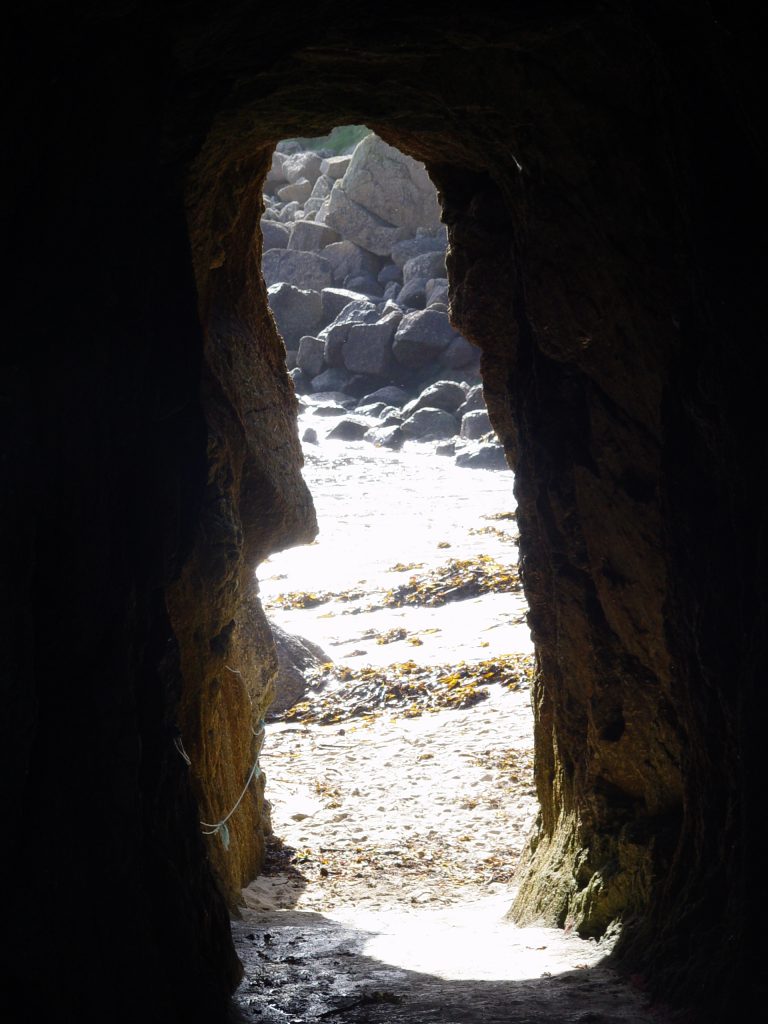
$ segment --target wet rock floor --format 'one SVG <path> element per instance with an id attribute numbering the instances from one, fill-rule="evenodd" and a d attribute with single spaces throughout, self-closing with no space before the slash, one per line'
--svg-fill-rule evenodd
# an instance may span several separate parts
<path id="1" fill-rule="evenodd" d="M 417 448 L 393 453 L 321 439 L 304 467 L 322 524 L 318 543 L 271 558 L 260 573 L 264 608 L 278 627 L 318 643 L 334 663 L 320 665 L 300 703 L 271 717 L 261 758 L 274 831 L 265 872 L 243 891 L 243 917 L 232 928 L 245 973 L 238 995 L 244 1019 L 279 1024 L 317 1021 L 516 1024 L 663 1024 L 665 1016 L 605 963 L 612 943 L 587 941 L 557 929 L 516 927 L 506 916 L 514 898 L 515 869 L 538 811 L 532 776 L 531 645 L 517 570 L 517 541 L 511 474 L 462 470 Z M 307 413 L 301 427 L 321 425 Z"/>
<path id="2" fill-rule="evenodd" d="M 494 917 L 499 905 L 473 908 L 460 908 L 439 918 L 424 912 L 407 915 L 383 915 L 365 920 L 365 928 L 338 917 L 309 912 L 286 911 L 248 915 L 234 926 L 236 945 L 247 974 L 238 996 L 245 1018 L 277 1024 L 319 1021 L 466 1024 L 565 1024 L 651 1024 L 661 1024 L 669 1018 L 659 1009 L 652 1010 L 643 996 L 602 963 L 599 949 L 589 961 L 564 969 L 573 956 L 566 936 L 548 929 L 520 929 Z M 416 945 L 422 950 L 413 959 L 424 962 L 431 970 L 403 966 Z M 481 941 L 475 928 L 482 925 L 484 930 Z"/>
<path id="3" fill-rule="evenodd" d="M 666 1016 L 649 1006 L 641 991 L 619 978 L 604 961 L 611 947 L 548 928 L 519 928 L 505 917 L 514 895 L 514 870 L 537 808 L 531 778 L 531 726 L 526 685 L 511 690 L 500 682 L 489 684 L 487 698 L 472 706 L 427 711 L 416 717 L 388 713 L 334 724 L 282 722 L 269 726 L 263 757 L 275 833 L 266 872 L 245 890 L 243 917 L 232 928 L 246 974 L 238 995 L 245 1019 L 268 1022 L 442 1022 L 446 1024 L 542 1022 L 661 1024 Z"/>

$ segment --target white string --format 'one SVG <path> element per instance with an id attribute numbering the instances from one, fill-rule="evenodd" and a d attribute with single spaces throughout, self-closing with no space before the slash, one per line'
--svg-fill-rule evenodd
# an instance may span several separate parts
<path id="1" fill-rule="evenodd" d="M 263 774 L 258 766 L 258 757 L 265 734 L 265 720 L 260 719 L 256 730 L 251 726 L 251 733 L 257 741 L 256 746 L 256 758 L 237 801 L 226 816 L 216 823 L 200 822 L 204 835 L 212 835 L 220 833 L 225 849 L 229 848 L 229 831 L 226 824 L 236 811 L 244 798 L 252 781 L 258 778 Z M 184 748 L 182 738 L 178 735 L 174 740 L 174 746 L 187 765 L 191 767 L 192 763 Z M 228 666 L 224 666 L 228 671 L 240 678 L 244 682 L 241 672 Z M 246 692 L 252 707 L 252 701 L 246 687 Z"/>
<path id="2" fill-rule="evenodd" d="M 200 821 L 201 826 L 205 829 L 210 829 L 210 831 L 204 831 L 204 834 L 215 834 L 232 816 L 238 808 L 244 797 L 252 780 L 262 774 L 258 766 L 258 759 L 253 766 L 241 793 L 235 804 L 227 815 L 217 823 L 214 824 Z M 255 774 L 258 770 L 258 776 Z"/>
<path id="3" fill-rule="evenodd" d="M 229 846 L 229 834 L 226 824 L 238 808 L 246 794 L 251 783 L 263 774 L 258 766 L 258 756 L 261 744 L 257 744 L 256 758 L 242 790 L 236 802 L 227 815 L 216 823 L 200 822 L 204 835 L 211 835 L 221 832 L 225 848 Z M 259 731 L 252 733 L 257 738 L 263 738 L 265 727 L 264 720 L 259 720 Z"/>
<path id="4" fill-rule="evenodd" d="M 191 767 L 191 760 L 184 748 L 182 740 L 180 736 L 174 737 L 174 744 L 175 748 L 187 765 Z"/>

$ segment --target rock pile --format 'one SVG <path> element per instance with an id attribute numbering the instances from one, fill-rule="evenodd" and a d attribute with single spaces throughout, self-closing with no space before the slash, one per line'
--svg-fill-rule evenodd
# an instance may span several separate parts
<path id="1" fill-rule="evenodd" d="M 318 413 L 342 415 L 354 405 L 356 415 L 340 419 L 329 435 L 342 440 L 365 439 L 381 447 L 398 448 L 407 440 L 449 441 L 442 454 L 455 454 L 454 439 L 466 450 L 456 456 L 459 464 L 506 468 L 501 447 L 494 441 L 479 383 L 479 351 L 453 329 L 449 321 L 445 229 L 441 224 L 437 194 L 423 166 L 369 133 L 349 156 L 302 150 L 295 140 L 278 145 L 264 188 L 265 210 L 261 224 L 264 242 L 263 271 L 273 315 L 285 343 L 287 363 L 297 394 L 307 396 Z"/>

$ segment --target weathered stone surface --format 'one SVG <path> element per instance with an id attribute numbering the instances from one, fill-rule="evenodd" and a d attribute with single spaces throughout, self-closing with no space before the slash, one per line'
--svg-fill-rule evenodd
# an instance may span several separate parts
<path id="1" fill-rule="evenodd" d="M 280 212 L 279 217 L 280 221 L 285 223 L 294 221 L 294 215 L 301 210 L 301 204 L 297 201 L 294 200 L 285 204 Z"/>
<path id="2" fill-rule="evenodd" d="M 275 644 L 278 663 L 277 676 L 275 682 L 275 696 L 269 708 L 266 716 L 268 720 L 278 716 L 300 701 L 305 698 L 308 688 L 306 673 L 332 661 L 323 649 L 306 638 L 288 633 L 273 623 L 269 624 Z"/>
<path id="3" fill-rule="evenodd" d="M 402 283 L 403 277 L 401 268 L 392 263 L 386 263 L 377 275 L 377 279 L 382 285 L 386 285 L 392 282 Z"/>
<path id="4" fill-rule="evenodd" d="M 323 417 L 329 417 L 334 418 L 342 416 L 348 411 L 344 405 L 335 405 L 337 404 L 327 405 L 321 404 L 314 407 L 314 414 Z"/>
<path id="5" fill-rule="evenodd" d="M 265 180 L 265 190 L 273 190 L 278 186 L 287 182 L 287 178 L 283 167 L 285 159 L 285 155 L 276 151 L 272 155 L 271 165 Z"/>
<path id="6" fill-rule="evenodd" d="M 323 221 L 346 239 L 379 256 L 387 256 L 391 252 L 393 245 L 407 234 L 407 229 L 394 226 L 352 199 L 344 189 L 342 179 L 334 187 L 327 201 L 327 208 Z"/>
<path id="7" fill-rule="evenodd" d="M 334 282 L 337 285 L 342 285 L 346 279 L 364 274 L 377 274 L 380 261 L 379 258 L 349 240 L 336 241 L 326 247 L 322 255 L 331 262 Z"/>
<path id="8" fill-rule="evenodd" d="M 439 225 L 440 210 L 434 188 L 423 165 L 405 155 L 373 133 L 361 141 L 355 149 L 348 169 L 334 191 L 343 191 L 349 200 L 369 211 L 384 223 L 407 229 L 411 235 L 418 228 L 432 229 Z"/>
<path id="9" fill-rule="evenodd" d="M 368 393 L 380 383 L 381 378 L 376 377 L 366 374 L 354 374 L 347 383 L 346 388 L 346 392 L 354 400 L 358 400 L 364 395 Z"/>
<path id="10" fill-rule="evenodd" d="M 458 453 L 455 458 L 455 463 L 458 467 L 492 470 L 505 470 L 509 468 L 503 448 L 500 444 L 486 443 L 473 448 L 464 450 Z"/>
<path id="11" fill-rule="evenodd" d="M 393 245 L 391 252 L 391 258 L 395 265 L 402 269 L 406 262 L 422 254 L 437 252 L 444 253 L 446 244 L 444 235 L 438 236 L 422 233 L 416 237 L 402 240 Z"/>
<path id="12" fill-rule="evenodd" d="M 356 441 L 362 439 L 368 431 L 368 425 L 361 421 L 350 418 L 346 418 L 339 421 L 329 432 L 327 436 L 330 439 L 349 441 Z"/>
<path id="13" fill-rule="evenodd" d="M 445 257 L 441 250 L 418 255 L 407 260 L 402 267 L 403 282 L 406 284 L 414 278 L 421 278 L 428 280 L 445 277 Z"/>
<path id="14" fill-rule="evenodd" d="M 365 395 L 362 401 L 367 404 L 373 402 L 384 402 L 389 405 L 399 408 L 403 406 L 410 400 L 411 396 L 408 392 L 403 389 L 393 385 L 387 385 Z"/>
<path id="15" fill-rule="evenodd" d="M 289 243 L 290 235 L 290 229 L 282 223 L 262 218 L 260 226 L 262 231 L 263 245 L 264 250 L 272 248 L 287 248 Z"/>
<path id="16" fill-rule="evenodd" d="M 449 291 L 448 282 L 446 278 L 435 278 L 427 281 L 425 290 L 426 298 L 426 303 L 429 307 L 434 304 L 440 304 L 448 307 Z"/>
<path id="17" fill-rule="evenodd" d="M 322 174 L 326 175 L 335 180 L 342 178 L 348 167 L 351 161 L 351 155 L 341 155 L 327 158 L 322 161 L 320 169 Z"/>
<path id="18" fill-rule="evenodd" d="M 456 333 L 451 326 L 446 314 L 433 310 L 409 312 L 403 318 L 397 330 L 393 344 L 393 355 L 404 366 L 417 369 L 426 365 L 449 346 L 456 339 Z"/>
<path id="19" fill-rule="evenodd" d="M 282 283 L 270 286 L 267 293 L 270 308 L 277 324 L 278 329 L 284 340 L 286 348 L 297 349 L 302 336 L 313 333 L 320 326 L 322 314 L 322 306 L 320 293 L 316 291 L 301 289 L 293 285 Z"/>
<path id="20" fill-rule="evenodd" d="M 301 151 L 294 154 L 285 156 L 282 165 L 282 171 L 287 181 L 293 184 L 305 179 L 312 187 L 321 173 L 322 161 L 318 155 L 309 151 Z"/>
<path id="21" fill-rule="evenodd" d="M 363 298 L 347 303 L 333 321 L 321 332 L 320 337 L 326 342 L 325 355 L 326 364 L 331 367 L 344 367 L 343 348 L 346 341 L 349 329 L 352 324 L 369 323 L 375 323 L 379 318 L 379 313 L 375 305 L 367 299 Z"/>
<path id="22" fill-rule="evenodd" d="M 310 199 L 325 199 L 329 195 L 334 183 L 334 179 L 326 174 L 321 174 L 314 183 Z"/>
<path id="23" fill-rule="evenodd" d="M 373 402 L 372 403 L 362 404 L 358 404 L 355 408 L 356 414 L 378 417 L 383 410 L 389 408 L 385 402 Z"/>
<path id="24" fill-rule="evenodd" d="M 397 301 L 399 305 L 413 309 L 423 309 L 426 305 L 426 278 L 413 278 L 397 291 Z"/>
<path id="25" fill-rule="evenodd" d="M 302 442 L 315 445 L 319 443 L 317 432 L 314 428 L 307 427 L 302 434 Z"/>
<path id="26" fill-rule="evenodd" d="M 277 190 L 277 194 L 281 200 L 287 203 L 294 202 L 302 204 L 310 197 L 312 190 L 312 185 L 308 180 L 302 178 L 292 183 L 282 186 Z"/>
<path id="27" fill-rule="evenodd" d="M 467 393 L 465 402 L 459 407 L 456 414 L 460 419 L 467 413 L 474 410 L 486 410 L 486 404 L 482 384 L 478 384 L 469 388 Z"/>
<path id="28" fill-rule="evenodd" d="M 346 368 L 352 372 L 374 376 L 387 376 L 391 362 L 392 340 L 401 318 L 399 314 L 391 314 L 382 320 L 369 324 L 353 324 L 349 327 L 343 350 L 343 357 Z"/>
<path id="29" fill-rule="evenodd" d="M 486 409 L 479 409 L 466 412 L 461 419 L 460 437 L 471 440 L 477 439 L 490 432 L 493 429 Z"/>
<path id="30" fill-rule="evenodd" d="M 291 284 L 303 289 L 320 291 L 331 285 L 331 267 L 328 261 L 318 254 L 287 249 L 274 249 L 265 251 L 262 262 L 262 272 L 267 286 L 283 282 Z"/>
<path id="31" fill-rule="evenodd" d="M 458 383 L 450 381 L 438 381 L 428 387 L 416 398 L 403 407 L 403 412 L 407 417 L 420 408 L 438 408 L 453 414 L 466 399 L 467 389 Z"/>
<path id="32" fill-rule="evenodd" d="M 403 445 L 406 439 L 406 435 L 398 424 L 393 425 L 381 426 L 369 429 L 363 437 L 376 447 L 385 448 L 391 450 L 399 450 Z"/>
<path id="33" fill-rule="evenodd" d="M 325 225 L 316 224 L 308 220 L 300 220 L 294 225 L 290 238 L 287 248 L 315 253 L 325 249 L 328 245 L 338 241 L 338 235 Z"/>
<path id="34" fill-rule="evenodd" d="M 325 363 L 324 357 L 325 341 L 312 336 L 304 336 L 300 340 L 297 356 L 297 365 L 308 377 L 313 378 L 320 374 Z"/>
<path id="35" fill-rule="evenodd" d="M 372 297 L 381 297 L 384 289 L 372 275 L 361 274 L 359 275 L 352 275 L 345 279 L 345 287 L 351 290 L 357 291 Z"/>
<path id="36" fill-rule="evenodd" d="M 443 439 L 455 436 L 458 432 L 459 424 L 456 418 L 443 410 L 434 408 L 422 408 L 410 415 L 402 424 L 402 431 L 408 437 L 421 440 Z"/>
<path id="37" fill-rule="evenodd" d="M 456 336 L 446 349 L 441 352 L 439 358 L 440 364 L 449 369 L 458 369 L 480 364 L 480 351 L 462 336 Z M 438 311 L 438 304 L 429 305 L 430 310 Z"/>
<path id="38" fill-rule="evenodd" d="M 335 391 L 344 392 L 347 385 L 350 379 L 350 374 L 345 370 L 333 367 L 326 370 L 313 379 L 311 383 L 312 390 L 317 393 L 322 393 L 330 391 Z"/>
<path id="39" fill-rule="evenodd" d="M 362 303 L 361 308 L 367 311 L 371 305 L 369 297 L 358 292 L 354 292 L 348 289 L 336 288 L 325 288 L 321 294 L 323 320 L 327 326 L 352 302 Z"/>

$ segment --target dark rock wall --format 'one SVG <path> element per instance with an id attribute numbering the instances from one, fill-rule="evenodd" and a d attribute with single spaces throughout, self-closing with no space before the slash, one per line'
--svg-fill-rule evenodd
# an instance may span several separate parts
<path id="1" fill-rule="evenodd" d="M 6 1020 L 119 1021 L 211 1020 L 221 1018 L 240 967 L 225 940 L 229 917 L 208 865 L 186 766 L 173 746 L 182 681 L 178 645 L 166 611 L 165 589 L 189 559 L 206 483 L 206 424 L 199 393 L 203 348 L 178 169 L 160 158 L 163 109 L 171 72 L 163 39 L 146 38 L 134 22 L 93 19 L 75 32 L 67 17 L 48 40 L 37 24 L 16 39 L 15 105 L 6 126 L 6 158 L 12 162 L 6 195 L 5 340 L 2 377 L 3 449 L 3 737 L 3 950 L 0 1013 Z"/>
<path id="2" fill-rule="evenodd" d="M 141 1020 L 219 1020 L 237 975 L 223 900 L 259 863 L 260 795 L 253 786 L 225 854 L 216 835 L 205 846 L 197 823 L 228 811 L 256 755 L 253 728 L 268 700 L 275 659 L 252 588 L 251 567 L 272 548 L 312 535 L 312 513 L 299 479 L 292 401 L 259 275 L 259 182 L 278 138 L 326 133 L 335 123 L 363 123 L 427 165 L 443 195 L 455 326 L 482 346 L 489 410 L 516 469 L 524 576 L 538 652 L 536 776 L 543 808 L 515 911 L 599 934 L 614 917 L 629 917 L 619 955 L 663 995 L 714 1007 L 750 973 L 760 942 L 751 910 L 764 896 L 755 810 L 761 806 L 761 668 L 765 655 L 764 444 L 759 415 L 763 383 L 754 360 L 759 273 L 754 223 L 761 193 L 747 32 L 734 5 L 717 21 L 706 5 L 513 4 L 503 18 L 416 12 L 398 22 L 336 6 L 291 22 L 241 3 L 176 17 L 121 4 L 47 22 L 51 45 L 29 20 L 15 50 L 25 70 L 12 82 L 19 98 L 7 124 L 10 177 L 8 350 L 3 369 L 5 654 L 6 897 L 2 922 L 10 932 L 9 991 L 26 998 L 29 1018 Z M 179 729 L 193 765 L 189 771 L 173 744 Z"/>
<path id="3" fill-rule="evenodd" d="M 277 658 L 271 633 L 258 598 L 253 569 L 273 551 L 294 543 L 311 541 L 316 533 L 314 509 L 299 470 L 303 461 L 296 431 L 296 399 L 284 365 L 284 351 L 268 310 L 266 291 L 259 272 L 261 252 L 258 224 L 261 208 L 260 182 L 268 166 L 269 151 L 236 153 L 214 134 L 190 172 L 187 187 L 188 220 L 199 299 L 200 319 L 204 327 L 202 398 L 208 426 L 208 476 L 194 550 L 168 594 L 173 627 L 180 642 L 184 683 L 179 722 L 192 770 L 202 821 L 215 826 L 235 807 L 259 752 L 264 715 L 274 695 Z M 240 888 L 257 875 L 263 852 L 263 781 L 259 775 L 226 825 L 226 843 L 219 832 L 213 832 L 208 849 L 231 908 L 238 905 Z"/>

